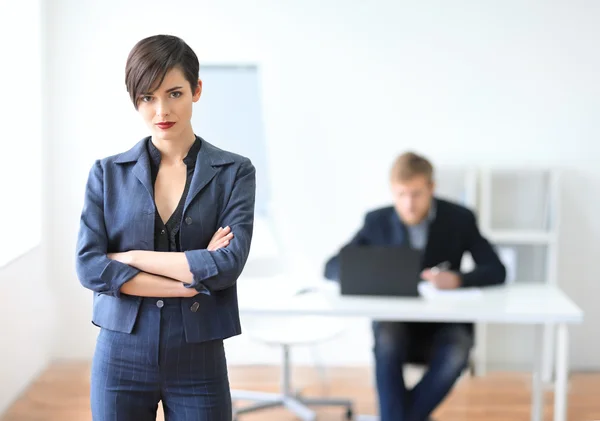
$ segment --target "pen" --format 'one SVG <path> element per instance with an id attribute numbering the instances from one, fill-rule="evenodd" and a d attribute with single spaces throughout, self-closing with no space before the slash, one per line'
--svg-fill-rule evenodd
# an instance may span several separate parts
<path id="1" fill-rule="evenodd" d="M 450 267 L 450 262 L 446 261 L 443 262 L 431 268 L 432 273 L 437 274 L 442 271 L 448 270 Z"/>

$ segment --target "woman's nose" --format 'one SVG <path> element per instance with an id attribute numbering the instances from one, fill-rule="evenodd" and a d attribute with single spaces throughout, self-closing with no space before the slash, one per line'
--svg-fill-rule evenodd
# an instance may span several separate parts
<path id="1" fill-rule="evenodd" d="M 156 115 L 161 118 L 164 118 L 169 115 L 169 110 L 166 104 L 161 102 L 158 102 L 156 106 Z"/>

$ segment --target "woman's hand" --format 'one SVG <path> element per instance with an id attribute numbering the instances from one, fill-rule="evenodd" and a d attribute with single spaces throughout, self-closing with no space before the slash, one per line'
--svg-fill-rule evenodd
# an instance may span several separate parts
<path id="1" fill-rule="evenodd" d="M 207 250 L 211 251 L 215 251 L 221 248 L 226 248 L 229 244 L 231 239 L 234 237 L 230 227 L 226 226 L 225 228 L 219 228 L 213 236 L 208 246 L 207 245 Z M 133 264 L 135 256 L 136 250 L 131 250 L 131 251 L 112 253 L 107 254 L 108 259 L 109 258 L 131 266 L 136 266 Z"/>
<path id="2" fill-rule="evenodd" d="M 219 228 L 213 236 L 208 246 L 207 245 L 207 250 L 211 251 L 215 251 L 221 248 L 224 248 L 228 246 L 230 241 L 233 237 L 230 226 L 226 226 L 225 228 Z"/>

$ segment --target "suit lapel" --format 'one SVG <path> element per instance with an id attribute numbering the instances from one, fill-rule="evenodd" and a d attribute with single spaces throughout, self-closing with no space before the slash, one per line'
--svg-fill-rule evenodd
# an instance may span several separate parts
<path id="1" fill-rule="evenodd" d="M 231 156 L 220 149 L 200 138 L 201 142 L 201 146 L 198 154 L 194 172 L 187 197 L 185 202 L 184 213 L 189 205 L 194 199 L 210 182 L 218 172 L 220 166 L 230 164 L 234 162 Z M 119 156 L 114 162 L 118 164 L 125 164 L 135 162 L 132 171 L 144 187 L 154 201 L 154 188 L 152 184 L 152 179 L 150 165 L 150 159 L 146 147 L 147 137 L 136 144 L 133 148 Z"/>
<path id="2" fill-rule="evenodd" d="M 422 252 L 422 262 L 423 268 L 432 263 L 430 263 L 438 253 L 438 247 L 445 242 L 441 239 L 445 236 L 444 229 L 444 223 L 440 219 L 439 211 L 438 211 L 435 218 L 429 224 L 426 244 L 424 249 Z M 391 241 L 392 245 L 412 247 L 407 227 L 400 219 L 394 209 L 391 216 L 392 236 Z M 437 264 L 441 262 L 436 262 L 433 264 Z"/>
<path id="3" fill-rule="evenodd" d="M 191 202 L 210 181 L 211 181 L 218 171 L 212 164 L 209 154 L 206 150 L 206 144 L 203 144 L 198 156 L 189 191 L 184 207 L 184 214 Z"/>
<path id="4" fill-rule="evenodd" d="M 184 207 L 184 214 L 190 204 L 195 198 L 211 181 L 219 171 L 220 166 L 233 163 L 233 159 L 225 155 L 222 150 L 217 148 L 200 137 L 201 143 L 200 151 L 198 153 L 196 164 L 189 191 Z"/>
<path id="5" fill-rule="evenodd" d="M 136 163 L 133 168 L 133 173 L 139 180 L 145 188 L 152 199 L 154 199 L 154 189 L 152 184 L 151 177 L 149 157 L 147 153 L 141 153 Z"/>
<path id="6" fill-rule="evenodd" d="M 403 224 L 398 215 L 393 208 L 390 216 L 391 221 L 392 233 L 390 241 L 391 245 L 398 246 L 409 246 L 408 232 L 405 225 Z"/>
<path id="7" fill-rule="evenodd" d="M 440 253 L 440 248 L 443 248 L 443 245 L 449 241 L 446 231 L 448 227 L 444 224 L 443 215 L 440 215 L 439 206 L 435 218 L 430 222 L 427 239 L 427 242 L 424 253 L 424 266 L 432 266 L 441 263 L 437 257 Z"/>
<path id="8" fill-rule="evenodd" d="M 146 146 L 149 136 L 140 141 L 129 150 L 119 155 L 115 160 L 115 164 L 122 165 L 134 164 L 132 170 L 132 172 L 145 188 L 152 200 L 154 197 L 154 189 L 152 184 L 150 168 L 150 162 Z"/>

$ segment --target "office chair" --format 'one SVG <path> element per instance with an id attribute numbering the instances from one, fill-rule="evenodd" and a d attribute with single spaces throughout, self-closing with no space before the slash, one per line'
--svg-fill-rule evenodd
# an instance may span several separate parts
<path id="1" fill-rule="evenodd" d="M 240 421 L 241 415 L 273 407 L 285 407 L 303 421 L 313 421 L 317 419 L 315 412 L 309 407 L 330 406 L 339 406 L 346 409 L 345 415 L 348 420 L 353 419 L 353 402 L 347 399 L 335 398 L 316 398 L 304 397 L 300 392 L 296 392 L 293 387 L 291 377 L 292 364 L 290 354 L 293 346 L 309 346 L 332 339 L 344 331 L 346 324 L 346 320 L 330 317 L 306 316 L 295 316 L 281 317 L 276 319 L 265 317 L 254 316 L 242 318 L 244 332 L 253 339 L 272 346 L 280 347 L 282 352 L 280 391 L 276 393 L 236 390 L 231 391 L 232 400 L 234 404 L 233 415 L 233 421 Z M 239 407 L 238 401 L 254 401 L 255 403 L 245 407 Z M 303 293 L 302 299 L 311 299 Z"/>

